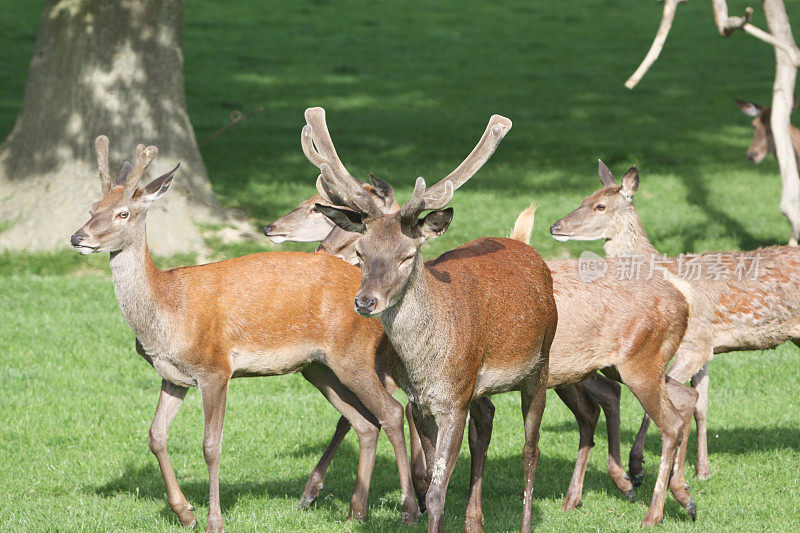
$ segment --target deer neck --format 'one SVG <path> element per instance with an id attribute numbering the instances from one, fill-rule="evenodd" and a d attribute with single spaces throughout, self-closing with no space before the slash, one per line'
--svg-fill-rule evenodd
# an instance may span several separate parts
<path id="1" fill-rule="evenodd" d="M 143 230 L 141 237 L 118 252 L 111 252 L 110 264 L 115 293 L 121 312 L 147 354 L 157 353 L 162 340 L 169 337 L 169 322 L 166 310 L 159 300 L 158 279 L 163 273 L 156 267 L 152 261 L 146 239 Z"/>
<path id="2" fill-rule="evenodd" d="M 355 265 L 357 262 L 355 252 L 355 243 L 362 235 L 358 233 L 348 232 L 336 226 L 320 244 L 316 251 L 321 251 L 340 258 L 349 263 Z"/>
<path id="3" fill-rule="evenodd" d="M 385 332 L 397 351 L 408 367 L 409 372 L 413 375 L 416 362 L 440 356 L 446 347 L 451 345 L 447 325 L 436 316 L 443 316 L 438 311 L 446 305 L 431 290 L 436 281 L 424 265 L 422 258 L 418 255 L 411 275 L 400 299 L 382 313 L 381 319 Z"/>
<path id="4" fill-rule="evenodd" d="M 635 208 L 631 203 L 630 207 L 617 216 L 612 224 L 611 237 L 607 238 L 604 244 L 604 248 L 607 257 L 636 256 L 649 256 L 659 254 L 650 242 L 638 216 Z"/>

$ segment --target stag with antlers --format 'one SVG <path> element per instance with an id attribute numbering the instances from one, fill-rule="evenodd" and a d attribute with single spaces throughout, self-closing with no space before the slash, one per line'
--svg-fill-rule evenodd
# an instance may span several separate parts
<path id="1" fill-rule="evenodd" d="M 537 398 L 541 385 L 553 387 L 575 382 L 601 368 L 614 365 L 662 430 L 663 452 L 656 489 L 644 525 L 660 522 L 667 485 L 694 518 L 694 503 L 682 482 L 667 482 L 683 463 L 674 459 L 697 394 L 683 385 L 670 382 L 684 401 L 674 406 L 663 373 L 682 337 L 689 312 L 689 301 L 673 283 L 654 278 L 643 285 L 605 280 L 574 296 L 585 283 L 578 279 L 576 261 L 560 264 L 565 299 L 575 299 L 574 314 L 568 318 L 577 333 L 561 336 L 567 344 L 560 359 L 554 360 L 552 347 L 546 379 L 542 379 L 538 361 L 542 357 L 544 343 L 532 354 L 518 348 L 528 346 L 518 334 L 530 327 L 538 344 L 544 327 L 550 336 L 551 322 L 528 306 L 541 300 L 542 261 L 516 241 L 504 239 L 479 239 L 423 264 L 419 244 L 444 232 L 452 217 L 452 209 L 446 208 L 454 189 L 466 182 L 489 157 L 511 122 L 495 115 L 475 150 L 454 172 L 429 189 L 419 178 L 410 201 L 393 214 L 384 214 L 337 158 L 320 109 L 306 112 L 316 150 L 309 158 L 322 171 L 317 186 L 328 202 L 345 207 L 315 206 L 344 230 L 364 234 L 354 245 L 362 271 L 362 283 L 353 304 L 359 314 L 379 317 L 403 364 L 396 370 L 399 384 L 411 398 L 432 482 L 426 497 L 429 513 L 429 530 L 440 530 L 446 488 L 462 436 L 467 411 L 484 403 L 487 394 L 522 389 L 527 441 L 523 453 L 526 477 L 522 531 L 530 529 L 531 484 L 538 454 L 535 428 L 541 416 Z M 480 487 L 483 460 L 474 465 L 466 522 L 468 530 L 480 530 Z M 479 435 L 492 427 L 477 420 L 476 429 Z M 626 308 L 610 319 L 608 310 L 618 305 Z M 601 329 L 577 327 L 587 320 Z M 597 301 L 613 300 L 598 310 Z"/>

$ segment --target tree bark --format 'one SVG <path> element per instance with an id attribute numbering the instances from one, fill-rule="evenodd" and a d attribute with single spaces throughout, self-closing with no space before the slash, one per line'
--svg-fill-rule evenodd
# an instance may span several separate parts
<path id="1" fill-rule="evenodd" d="M 101 196 L 93 147 L 94 138 L 101 133 L 110 136 L 112 175 L 125 159 L 133 160 L 138 142 L 159 147 L 159 156 L 151 166 L 151 177 L 156 177 L 180 161 L 182 166 L 170 192 L 149 211 L 148 238 L 153 251 L 162 254 L 201 250 L 204 244 L 196 223 L 223 223 L 228 217 L 214 198 L 185 108 L 182 43 L 183 0 L 47 0 L 30 67 L 22 108 L 11 134 L 0 147 L 0 249 L 21 250 L 67 249 L 70 234 L 85 221 L 90 204 Z"/>
<path id="2" fill-rule="evenodd" d="M 784 48 L 775 45 L 776 71 L 773 87 L 773 97 L 770 121 L 775 143 L 776 155 L 779 165 L 783 188 L 781 202 L 781 210 L 790 222 L 792 233 L 790 244 L 797 245 L 800 234 L 800 180 L 795 153 L 791 140 L 790 127 L 790 116 L 792 109 L 797 73 L 797 66 Z M 763 4 L 768 26 L 772 35 L 791 50 L 797 50 L 783 0 L 764 0 Z"/>

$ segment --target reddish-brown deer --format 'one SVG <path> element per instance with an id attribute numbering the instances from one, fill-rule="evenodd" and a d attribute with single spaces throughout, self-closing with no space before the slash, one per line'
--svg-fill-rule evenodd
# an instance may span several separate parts
<path id="1" fill-rule="evenodd" d="M 103 197 L 91 207 L 91 219 L 72 236 L 72 244 L 80 253 L 111 252 L 110 266 L 120 310 L 136 336 L 136 349 L 162 377 L 161 393 L 150 433 L 149 446 L 157 458 L 166 485 L 170 506 L 185 526 L 194 525 L 193 508 L 180 490 L 167 453 L 167 433 L 189 387 L 200 388 L 205 418 L 203 449 L 210 480 L 207 531 L 223 531 L 219 489 L 219 462 L 227 391 L 230 378 L 302 372 L 350 422 L 358 432 L 360 448 L 359 468 L 350 511 L 352 518 L 364 517 L 379 427 L 383 427 L 395 450 L 401 481 L 403 522 L 416 522 L 420 512 L 414 495 L 403 432 L 403 407 L 390 396 L 375 371 L 376 361 L 385 360 L 390 349 L 379 321 L 362 318 L 352 312 L 351 295 L 359 286 L 358 269 L 329 255 L 279 252 L 257 254 L 215 263 L 162 271 L 154 266 L 147 247 L 145 224 L 147 209 L 167 191 L 178 167 L 141 188 L 136 185 L 158 150 L 140 145 L 134 167 L 126 163 L 112 185 L 108 161 L 108 138 L 100 136 L 96 145 Z"/>
<path id="2" fill-rule="evenodd" d="M 569 347 L 559 361 L 552 360 L 545 375 L 541 361 L 556 321 L 543 314 L 552 304 L 543 297 L 547 269 L 537 254 L 515 240 L 479 239 L 423 264 L 418 247 L 427 239 L 440 235 L 449 225 L 453 210 L 444 208 L 455 190 L 474 174 L 491 153 L 504 132 L 502 117 L 494 117 L 483 136 L 497 141 L 472 153 L 480 155 L 429 189 L 419 178 L 411 199 L 395 214 L 385 215 L 347 170 L 319 162 L 322 186 L 329 200 L 350 209 L 318 205 L 318 209 L 345 230 L 364 234 L 355 247 L 362 270 L 362 283 L 353 304 L 359 313 L 379 317 L 403 364 L 394 375 L 411 400 L 432 479 L 426 498 L 429 514 L 429 530 L 440 531 L 447 483 L 454 464 L 470 404 L 482 404 L 486 395 L 521 388 L 526 431 L 523 530 L 530 529 L 531 491 L 538 451 L 537 439 L 544 387 L 576 382 L 598 369 L 614 366 L 662 431 L 663 454 L 654 496 L 643 525 L 654 525 L 661 520 L 667 484 L 680 502 L 694 516 L 694 504 L 683 483 L 669 483 L 670 474 L 677 471 L 676 453 L 697 395 L 684 385 L 672 384 L 684 390 L 688 408 L 679 409 L 671 402 L 664 376 L 667 365 L 682 338 L 689 315 L 689 302 L 674 284 L 654 277 L 647 283 L 620 283 L 612 278 L 589 284 L 592 288 L 585 290 L 574 259 L 560 265 L 565 281 L 563 294 L 581 293 L 575 307 L 576 338 L 564 338 Z M 480 491 L 483 463 L 473 472 L 466 528 L 480 531 Z M 609 317 L 608 310 L 618 304 L 629 310 Z M 335 152 L 327 134 L 321 151 Z M 424 210 L 432 210 L 426 217 L 418 218 Z M 588 322 L 599 327 L 577 327 Z M 478 426 L 479 436 L 489 428 Z"/>
<path id="3" fill-rule="evenodd" d="M 523 530 L 530 530 L 533 479 L 538 459 L 538 432 L 544 405 L 549 349 L 557 322 L 550 275 L 539 255 L 528 246 L 509 239 L 483 239 L 471 242 L 424 265 L 419 250 L 422 243 L 445 232 L 452 218 L 453 209 L 444 209 L 452 196 L 454 186 L 463 183 L 483 165 L 512 124 L 506 118 L 494 116 L 475 152 L 439 185 L 427 190 L 422 179 L 418 180 L 412 199 L 393 215 L 386 215 L 342 165 L 334 168 L 321 161 L 322 185 L 332 203 L 353 208 L 358 212 L 321 205 L 317 208 L 345 230 L 364 234 L 355 247 L 362 270 L 362 284 L 355 296 L 355 310 L 365 316 L 378 316 L 402 363 L 394 370 L 400 384 L 411 400 L 427 461 L 431 469 L 431 481 L 426 497 L 430 531 L 442 531 L 446 489 L 460 449 L 468 413 L 480 397 L 509 390 L 521 390 L 526 440 L 524 451 L 525 488 Z M 333 144 L 320 136 L 313 138 L 323 156 L 333 152 Z M 471 517 L 469 508 L 466 528 L 480 528 L 480 517 Z M 480 495 L 473 486 L 470 502 Z M 420 220 L 419 216 L 423 210 L 433 210 Z M 478 435 L 486 435 L 486 429 L 478 427 Z"/>
<path id="4" fill-rule="evenodd" d="M 775 147 L 774 138 L 770 124 L 772 108 L 761 106 L 755 103 L 736 99 L 736 102 L 744 114 L 753 118 L 752 124 L 754 132 L 754 139 L 746 154 L 748 159 L 757 165 L 769 154 L 775 154 Z M 796 212 L 784 191 L 781 203 L 781 210 L 788 219 L 792 229 L 792 235 L 789 245 L 796 246 L 800 237 L 800 212 Z M 800 130 L 792 125 L 790 131 L 791 140 L 798 166 L 800 169 Z M 795 97 L 793 110 L 797 107 L 797 101 Z"/>
<path id="5" fill-rule="evenodd" d="M 800 251 L 795 247 L 783 246 L 766 248 L 748 252 L 715 252 L 668 258 L 658 253 L 648 239 L 633 203 L 633 197 L 639 186 L 639 175 L 635 167 L 631 168 L 617 184 L 605 164 L 599 161 L 599 173 L 603 187 L 583 200 L 578 208 L 551 226 L 551 233 L 559 240 L 604 240 L 606 255 L 643 263 L 654 262 L 674 275 L 681 276 L 691 284 L 696 300 L 688 328 L 668 375 L 681 382 L 691 379 L 700 394 L 694 412 L 697 424 L 698 446 L 696 477 L 706 479 L 710 472 L 707 448 L 706 426 L 708 403 L 708 363 L 714 354 L 740 350 L 768 349 L 790 340 L 796 343 L 800 335 L 800 290 L 796 289 L 800 280 Z M 637 483 L 641 478 L 643 452 L 648 420 L 646 415 L 631 454 L 630 474 Z"/>
<path id="6" fill-rule="evenodd" d="M 595 373 L 578 384 L 566 384 L 555 388 L 556 392 L 573 413 L 579 426 L 580 440 L 578 457 L 574 474 L 562 506 L 563 510 L 573 510 L 581 504 L 583 480 L 601 407 L 606 417 L 608 441 L 608 467 L 610 476 L 622 493 L 631 501 L 635 501 L 635 489 L 621 465 L 619 436 L 620 432 L 619 404 L 621 391 L 619 384 Z M 324 240 L 317 250 L 333 254 L 345 260 L 355 259 L 355 243 L 362 234 L 345 231 L 338 227 L 330 231 L 331 223 L 310 203 L 322 197 L 319 193 L 300 203 L 299 207 L 269 224 L 264 230 L 268 237 L 279 236 L 278 242 L 289 241 L 308 242 L 312 235 Z M 316 500 L 326 470 L 335 451 L 349 429 L 349 425 L 343 418 L 339 423 L 329 446 L 310 477 L 301 500 L 301 505 L 305 506 Z M 510 237 L 528 244 L 533 224 L 534 209 L 528 208 L 519 218 Z M 424 487 L 427 483 L 419 481 L 420 472 L 425 472 L 424 458 L 415 451 L 416 438 L 411 440 L 412 471 L 415 478 L 415 486 Z M 473 422 L 468 431 L 471 446 L 476 449 L 478 445 Z M 569 305 L 570 299 L 560 302 L 558 290 L 559 280 L 554 279 L 558 307 Z M 482 413 L 492 413 L 491 401 L 487 399 Z M 363 184 L 368 193 L 374 195 L 375 187 Z M 557 336 L 550 354 L 560 346 Z M 413 437 L 416 433 L 409 418 L 410 430 Z M 377 201 L 385 200 L 385 193 L 378 195 Z M 384 191 L 390 190 L 387 185 L 377 187 Z M 386 214 L 397 209 L 395 204 Z M 411 406 L 406 408 L 407 416 Z"/>

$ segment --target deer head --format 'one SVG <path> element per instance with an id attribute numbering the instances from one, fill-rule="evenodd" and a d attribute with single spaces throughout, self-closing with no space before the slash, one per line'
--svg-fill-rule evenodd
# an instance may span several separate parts
<path id="1" fill-rule="evenodd" d="M 754 139 L 746 154 L 747 158 L 752 162 L 758 164 L 770 153 L 774 153 L 775 151 L 773 134 L 770 125 L 770 120 L 771 108 L 765 108 L 753 102 L 745 101 L 736 99 L 736 102 L 739 106 L 744 114 L 753 118 L 752 124 L 754 132 Z"/>
<path id="2" fill-rule="evenodd" d="M 479 143 L 466 159 L 450 174 L 428 189 L 423 178 L 418 178 L 411 199 L 396 212 L 387 215 L 365 189 L 360 181 L 352 177 L 338 159 L 325 123 L 324 109 L 314 108 L 306 111 L 307 125 L 304 129 L 304 150 L 308 158 L 319 168 L 321 173 L 317 181 L 319 193 L 333 205 L 316 204 L 316 208 L 343 230 L 362 234 L 355 247 L 363 281 L 354 301 L 355 311 L 365 316 L 377 316 L 400 300 L 414 272 L 422 268 L 420 246 L 429 239 L 442 235 L 448 228 L 453 216 L 453 208 L 446 208 L 455 190 L 472 177 L 489 158 L 511 126 L 511 121 L 498 115 L 492 117 Z M 419 216 L 425 211 L 430 211 L 426 216 Z"/>
<path id="3" fill-rule="evenodd" d="M 102 134 L 96 140 L 95 145 L 101 183 L 102 198 L 91 206 L 89 220 L 76 232 L 71 236 L 71 244 L 80 253 L 84 255 L 96 252 L 116 252 L 144 237 L 146 212 L 153 203 L 164 195 L 180 165 L 151 182 L 142 189 L 137 187 L 138 182 L 158 152 L 155 146 L 138 145 L 137 154 L 133 167 L 126 161 L 112 183 L 108 160 L 108 138 Z"/>
<path id="4" fill-rule="evenodd" d="M 771 111 L 771 107 L 765 107 L 753 102 L 736 99 L 735 101 L 744 114 L 753 118 L 752 124 L 754 132 L 754 139 L 746 154 L 747 158 L 752 162 L 756 164 L 760 163 L 769 153 L 775 153 L 774 139 L 770 124 Z M 796 109 L 798 104 L 796 94 L 793 100 L 792 112 Z"/>
<path id="5" fill-rule="evenodd" d="M 620 184 L 616 183 L 609 169 L 602 161 L 598 160 L 600 181 L 604 187 L 583 200 L 578 208 L 552 225 L 550 229 L 551 235 L 558 241 L 578 240 L 587 241 L 601 239 L 609 239 L 616 235 L 617 227 L 634 208 L 632 200 L 639 184 L 639 177 L 637 168 L 633 165 L 623 177 Z"/>
<path id="6" fill-rule="evenodd" d="M 330 205 L 320 194 L 316 194 L 310 198 L 300 203 L 297 208 L 267 225 L 264 230 L 265 235 L 274 243 L 279 244 L 285 241 L 304 242 L 322 241 L 327 238 L 336 225 L 320 212 L 315 204 Z M 382 211 L 388 214 L 396 211 L 400 208 L 394 197 L 394 192 L 390 185 L 384 181 L 371 175 L 373 184 L 361 183 L 364 189 L 380 207 Z"/>

